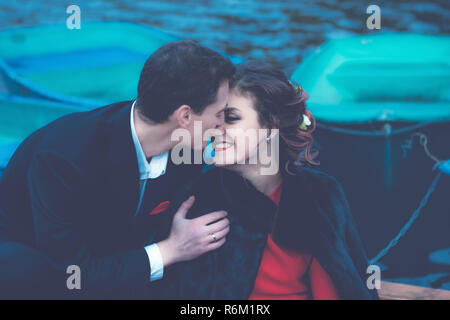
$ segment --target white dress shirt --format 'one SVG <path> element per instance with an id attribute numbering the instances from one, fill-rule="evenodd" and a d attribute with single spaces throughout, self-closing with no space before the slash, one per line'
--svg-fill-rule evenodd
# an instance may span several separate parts
<path id="1" fill-rule="evenodd" d="M 153 156 L 150 162 L 148 162 L 137 135 L 134 122 L 134 113 L 136 101 L 134 101 L 131 109 L 130 120 L 131 132 L 134 145 L 135 146 L 140 178 L 140 193 L 138 206 L 135 215 L 137 215 L 140 209 L 144 195 L 146 184 L 148 179 L 155 179 L 165 174 L 168 161 L 169 151 L 156 156 Z M 163 260 L 157 244 L 152 244 L 145 247 L 146 252 L 150 263 L 151 271 L 150 281 L 154 281 L 162 278 L 164 269 Z"/>

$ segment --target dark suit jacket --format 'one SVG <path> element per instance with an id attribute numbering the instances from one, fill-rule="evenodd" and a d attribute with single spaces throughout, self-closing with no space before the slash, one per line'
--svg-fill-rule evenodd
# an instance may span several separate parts
<path id="1" fill-rule="evenodd" d="M 59 119 L 34 133 L 23 142 L 10 161 L 0 182 L 0 243 L 17 242 L 35 248 L 49 257 L 65 272 L 68 265 L 79 265 L 81 269 L 81 291 L 75 293 L 84 297 L 107 298 L 126 298 L 141 297 L 149 289 L 150 267 L 144 246 L 149 244 L 151 233 L 158 229 L 161 219 L 156 216 L 146 228 L 135 229 L 138 224 L 134 215 L 138 204 L 139 188 L 138 165 L 130 127 L 131 102 L 122 102 L 91 111 L 72 114 Z M 169 161 L 165 176 L 150 181 L 152 197 L 156 204 L 168 200 L 169 194 L 198 172 L 196 166 L 175 166 Z M 33 264 L 25 255 L 22 263 Z M 3 274 L 8 274 L 8 270 L 3 270 Z M 66 287 L 65 282 L 60 285 Z"/>
<path id="2" fill-rule="evenodd" d="M 197 197 L 194 206 L 190 211 L 188 217 L 196 217 L 215 210 L 226 209 L 230 220 L 230 230 L 225 244 L 217 250 L 208 253 L 192 261 L 177 264 L 168 268 L 165 278 L 159 284 L 165 298 L 178 299 L 247 299 L 251 294 L 269 233 L 274 229 L 274 240 L 278 245 L 304 253 L 310 253 L 315 257 L 331 277 L 341 299 L 368 299 L 377 298 L 377 292 L 366 287 L 368 261 L 342 188 L 336 179 L 323 172 L 309 168 L 297 168 L 294 176 L 283 172 L 283 187 L 279 206 L 241 177 L 231 172 L 221 169 L 212 170 L 187 186 L 172 203 L 171 214 L 187 194 L 193 194 Z"/>

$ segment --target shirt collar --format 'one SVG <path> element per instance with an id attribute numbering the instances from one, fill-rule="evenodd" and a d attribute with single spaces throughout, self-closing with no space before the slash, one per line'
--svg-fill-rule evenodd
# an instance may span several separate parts
<path id="1" fill-rule="evenodd" d="M 155 179 L 165 174 L 167 166 L 168 160 L 168 151 L 164 153 L 152 157 L 150 163 L 148 162 L 139 140 L 135 129 L 134 120 L 134 112 L 136 101 L 134 101 L 131 110 L 130 121 L 131 131 L 133 142 L 136 150 L 140 179 L 142 180 L 151 179 Z"/>

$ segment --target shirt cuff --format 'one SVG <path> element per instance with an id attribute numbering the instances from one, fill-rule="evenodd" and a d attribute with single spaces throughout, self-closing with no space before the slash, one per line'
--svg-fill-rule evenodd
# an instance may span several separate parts
<path id="1" fill-rule="evenodd" d="M 161 279 L 163 276 L 164 268 L 162 256 L 160 252 L 159 248 L 157 244 L 153 244 L 151 245 L 145 247 L 145 248 L 150 264 L 151 271 L 150 280 L 151 282 L 154 281 Z"/>

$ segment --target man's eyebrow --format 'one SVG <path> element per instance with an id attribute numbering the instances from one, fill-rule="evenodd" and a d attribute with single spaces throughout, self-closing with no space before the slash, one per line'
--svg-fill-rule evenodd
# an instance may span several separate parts
<path id="1" fill-rule="evenodd" d="M 228 105 L 224 105 L 226 106 L 215 114 L 217 115 L 225 111 L 225 108 L 226 110 Z"/>

